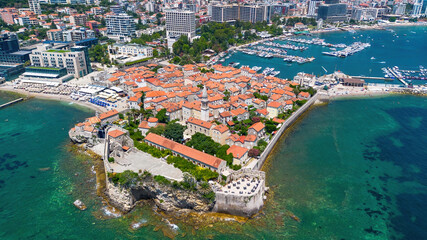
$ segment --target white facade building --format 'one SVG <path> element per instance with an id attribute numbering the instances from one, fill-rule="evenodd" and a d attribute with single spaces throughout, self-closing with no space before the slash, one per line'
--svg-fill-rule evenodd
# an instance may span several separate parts
<path id="1" fill-rule="evenodd" d="M 412 17 L 420 17 L 422 14 L 423 0 L 416 0 L 413 6 L 413 8 L 411 14 Z"/>
<path id="2" fill-rule="evenodd" d="M 351 19 L 358 21 L 374 21 L 378 16 L 378 9 L 376 8 L 357 8 L 355 9 L 354 9 L 352 14 Z"/>
<path id="3" fill-rule="evenodd" d="M 110 15 L 106 16 L 107 34 L 108 37 L 122 41 L 130 41 L 131 37 L 135 36 L 135 23 L 134 19 L 130 16 L 126 14 L 122 13 L 118 14 Z"/>
<path id="4" fill-rule="evenodd" d="M 108 46 L 108 50 L 110 54 L 115 55 L 122 55 L 138 57 L 144 57 L 144 58 L 153 56 L 153 49 L 152 47 L 144 46 L 137 44 L 114 44 Z"/>
<path id="5" fill-rule="evenodd" d="M 172 49 L 173 43 L 182 35 L 186 35 L 191 42 L 195 35 L 195 13 L 190 11 L 182 10 L 166 10 L 166 35 L 168 43 L 168 48 Z"/>
<path id="6" fill-rule="evenodd" d="M 38 15 L 41 14 L 41 9 L 39 0 L 30 0 L 28 1 L 29 5 L 31 11 Z"/>
<path id="7" fill-rule="evenodd" d="M 86 62 L 85 51 L 74 51 L 66 50 L 50 49 L 50 45 L 42 45 L 33 50 L 30 56 L 31 66 L 42 67 L 66 68 L 68 74 L 72 74 L 76 77 L 82 77 L 88 74 L 88 63 Z"/>

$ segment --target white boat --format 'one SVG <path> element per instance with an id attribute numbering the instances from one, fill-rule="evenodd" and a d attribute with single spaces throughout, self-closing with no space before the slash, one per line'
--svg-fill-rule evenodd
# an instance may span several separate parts
<path id="1" fill-rule="evenodd" d="M 369 58 L 372 60 L 373 60 L 377 59 L 374 57 Z"/>

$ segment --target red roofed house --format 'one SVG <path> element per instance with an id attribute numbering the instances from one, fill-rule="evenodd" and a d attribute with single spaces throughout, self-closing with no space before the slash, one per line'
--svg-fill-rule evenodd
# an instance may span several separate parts
<path id="1" fill-rule="evenodd" d="M 153 146 L 159 149 L 167 149 L 171 151 L 174 155 L 178 155 L 186 159 L 199 166 L 211 169 L 213 171 L 220 173 L 226 168 L 226 163 L 224 160 L 192 148 L 178 143 L 166 138 L 153 133 L 149 133 L 145 138 L 144 141 L 151 146 Z"/>
<path id="2" fill-rule="evenodd" d="M 187 128 L 186 133 L 191 136 L 195 134 L 196 133 L 201 133 L 207 135 L 205 136 L 209 136 L 211 135 L 210 132 L 213 125 L 212 123 L 208 122 L 199 119 L 193 118 L 195 117 L 190 117 L 187 121 Z"/>
<path id="3" fill-rule="evenodd" d="M 271 119 L 277 117 L 278 115 L 282 110 L 282 106 L 279 102 L 273 101 L 267 105 L 268 117 Z"/>
<path id="4" fill-rule="evenodd" d="M 298 98 L 301 98 L 307 100 L 310 98 L 310 94 L 307 92 L 301 92 L 298 94 Z"/>
<path id="5" fill-rule="evenodd" d="M 235 145 L 233 145 L 227 150 L 227 154 L 230 154 L 230 152 L 233 156 L 233 165 L 241 165 L 245 163 L 248 158 L 248 149 L 246 148 Z"/>
<path id="6" fill-rule="evenodd" d="M 158 123 L 158 119 L 153 117 L 151 117 L 146 121 L 141 121 L 141 122 L 138 127 L 138 131 L 139 129 L 144 137 L 145 136 L 150 128 L 156 127 L 160 125 L 166 125 L 162 123 Z"/>
<path id="7" fill-rule="evenodd" d="M 221 144 L 222 145 L 226 144 L 226 140 L 230 135 L 230 131 L 228 127 L 226 125 L 222 124 L 215 127 L 211 130 L 211 136 L 214 141 Z"/>
<path id="8" fill-rule="evenodd" d="M 115 109 L 114 109 L 107 112 L 99 114 L 98 118 L 100 119 L 102 125 L 103 124 L 108 122 L 111 123 L 119 119 L 119 112 Z"/>
<path id="9" fill-rule="evenodd" d="M 265 138 L 266 135 L 265 128 L 264 124 L 262 122 L 258 122 L 254 124 L 248 129 L 248 134 L 253 135 L 255 135 L 257 138 L 257 140 Z"/>
<path id="10" fill-rule="evenodd" d="M 140 108 L 141 99 L 141 95 L 139 94 L 136 95 L 131 97 L 128 100 L 129 107 L 132 109 L 136 109 L 139 110 Z"/>

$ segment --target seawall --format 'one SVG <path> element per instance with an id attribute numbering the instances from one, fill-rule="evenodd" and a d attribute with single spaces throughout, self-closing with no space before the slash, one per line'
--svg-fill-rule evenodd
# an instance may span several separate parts
<path id="1" fill-rule="evenodd" d="M 319 97 L 319 93 L 317 93 L 314 95 L 302 106 L 287 119 L 285 121 L 277 132 L 273 137 L 261 155 L 257 163 L 254 167 L 253 169 L 256 170 L 260 170 L 271 152 L 276 144 L 283 134 L 285 130 L 301 116 L 310 106 L 314 104 Z"/>

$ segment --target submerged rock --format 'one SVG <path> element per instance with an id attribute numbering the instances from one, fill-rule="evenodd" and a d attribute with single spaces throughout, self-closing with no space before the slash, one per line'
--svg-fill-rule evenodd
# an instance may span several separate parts
<path id="1" fill-rule="evenodd" d="M 82 210 L 82 211 L 87 209 L 86 205 L 80 200 L 78 199 L 76 200 L 75 200 L 73 204 L 79 209 Z"/>

